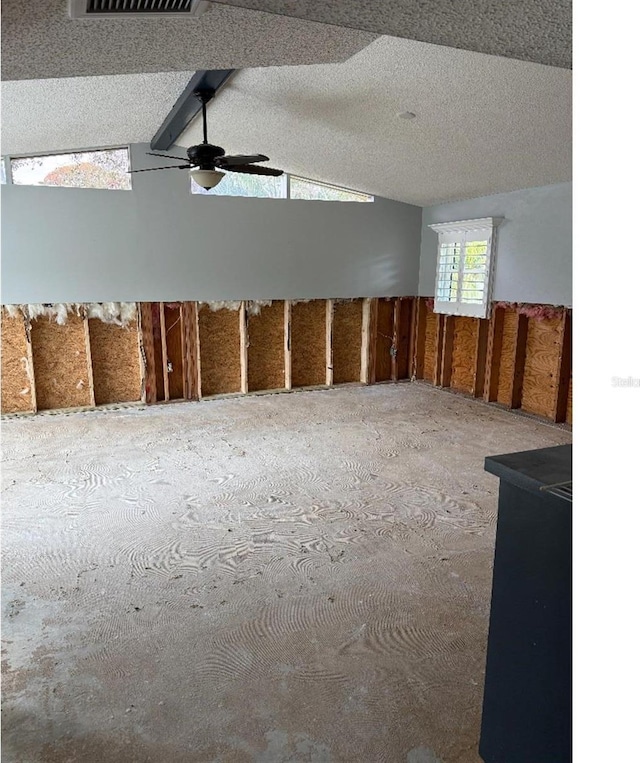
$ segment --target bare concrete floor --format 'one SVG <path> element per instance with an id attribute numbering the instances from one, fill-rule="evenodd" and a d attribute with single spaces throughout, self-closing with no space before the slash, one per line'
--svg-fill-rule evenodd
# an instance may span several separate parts
<path id="1" fill-rule="evenodd" d="M 483 471 L 483 456 L 570 442 L 570 433 L 419 384 L 380 386 L 8 420 L 3 423 L 3 759 L 9 763 L 197 763 L 476 762 L 482 693 L 498 483 Z"/>

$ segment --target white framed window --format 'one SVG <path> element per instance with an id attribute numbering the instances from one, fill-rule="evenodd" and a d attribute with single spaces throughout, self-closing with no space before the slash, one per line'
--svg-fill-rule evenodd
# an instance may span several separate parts
<path id="1" fill-rule="evenodd" d="M 482 318 L 487 318 L 491 297 L 495 254 L 496 230 L 503 218 L 484 218 L 430 225 L 431 229 L 438 233 L 439 238 L 434 301 L 434 312 Z"/>
<path id="2" fill-rule="evenodd" d="M 341 187 L 292 175 L 289 175 L 289 193 L 288 198 L 297 199 L 349 202 L 374 202 L 373 196 Z"/>
<path id="3" fill-rule="evenodd" d="M 129 152 L 128 148 L 117 148 L 11 158 L 10 163 L 12 181 L 13 185 L 29 185 L 116 190 L 131 190 L 131 175 L 127 173 L 130 168 Z"/>

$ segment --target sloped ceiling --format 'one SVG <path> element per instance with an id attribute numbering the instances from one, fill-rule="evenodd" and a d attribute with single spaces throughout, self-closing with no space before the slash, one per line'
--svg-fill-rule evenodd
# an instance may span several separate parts
<path id="1" fill-rule="evenodd" d="M 209 107 L 209 139 L 232 153 L 262 152 L 271 157 L 270 165 L 301 175 L 421 206 L 571 180 L 571 74 L 568 70 L 384 36 L 341 64 L 251 69 L 239 72 Z M 202 141 L 201 119 L 195 120 L 177 142 L 185 147 Z M 399 113 L 415 112 L 415 120 L 400 119 Z"/>
<path id="2" fill-rule="evenodd" d="M 215 4 L 201 17 L 194 19 L 144 19 L 132 17 L 122 20 L 101 19 L 73 20 L 69 18 L 67 0 L 3 0 L 1 21 L 2 33 L 2 80 L 36 79 L 197 70 L 289 65 L 343 61 L 376 38 L 374 34 L 298 19 Z"/>
<path id="3" fill-rule="evenodd" d="M 212 0 L 217 4 L 254 9 L 387 35 L 423 41 L 446 46 L 567 68 L 571 67 L 572 0 L 449 0 L 325 0 Z"/>

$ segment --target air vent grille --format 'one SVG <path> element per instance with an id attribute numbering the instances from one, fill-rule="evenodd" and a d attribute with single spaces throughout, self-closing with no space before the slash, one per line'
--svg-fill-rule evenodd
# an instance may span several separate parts
<path id="1" fill-rule="evenodd" d="M 69 16 L 74 19 L 90 19 L 136 16 L 159 17 L 192 17 L 201 15 L 207 9 L 207 3 L 202 0 L 69 0 Z"/>

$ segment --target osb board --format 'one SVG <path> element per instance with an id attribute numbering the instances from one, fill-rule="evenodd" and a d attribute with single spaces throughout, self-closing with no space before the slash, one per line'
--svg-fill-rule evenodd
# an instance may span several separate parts
<path id="1" fill-rule="evenodd" d="M 425 310 L 428 310 L 425 320 L 424 366 L 423 377 L 426 380 L 434 383 L 434 372 L 436 353 L 436 339 L 437 333 L 438 315 L 431 310 L 425 307 Z"/>
<path id="2" fill-rule="evenodd" d="M 169 390 L 169 396 L 171 400 L 184 398 L 183 359 L 182 322 L 180 306 L 165 304 L 164 308 L 165 318 L 165 331 Z"/>
<path id="3" fill-rule="evenodd" d="M 554 416 L 558 382 L 557 375 L 562 342 L 562 317 L 554 317 L 541 320 L 529 319 L 528 327 L 522 397 L 522 410 L 550 418 Z"/>
<path id="4" fill-rule="evenodd" d="M 300 302 L 292 305 L 291 312 L 291 359 L 292 387 L 298 387 L 320 385 L 326 384 L 326 300 L 314 300 L 309 302 Z"/>
<path id="5" fill-rule="evenodd" d="M 478 319 L 464 316 L 455 316 L 452 365 L 451 387 L 455 389 L 473 395 L 475 372 Z"/>
<path id="6" fill-rule="evenodd" d="M 96 405 L 112 403 L 140 401 L 142 377 L 141 376 L 137 322 L 132 322 L 124 327 L 106 323 L 96 318 L 88 320 L 95 399 Z"/>
<path id="7" fill-rule="evenodd" d="M 83 321 L 78 315 L 69 315 L 65 324 L 60 326 L 43 315 L 31 323 L 31 332 L 37 408 L 43 410 L 90 406 L 91 398 L 88 380 L 87 356 Z"/>
<path id="8" fill-rule="evenodd" d="M 376 359 L 375 378 L 376 382 L 383 381 L 391 379 L 391 349 L 393 341 L 394 319 L 394 314 L 395 300 L 392 299 L 388 300 L 380 298 L 378 302 L 377 335 L 376 340 Z"/>
<path id="9" fill-rule="evenodd" d="M 568 392 L 567 408 L 566 421 L 567 423 L 572 424 L 572 375 L 570 378 Z"/>
<path id="10" fill-rule="evenodd" d="M 407 379 L 410 375 L 410 347 L 409 347 L 411 331 L 412 307 L 413 299 L 407 298 L 400 300 L 400 309 L 398 319 L 397 369 L 397 379 Z"/>
<path id="11" fill-rule="evenodd" d="M 25 326 L 22 316 L 14 318 L 7 316 L 3 309 L 1 319 L 1 413 L 8 413 L 32 411 L 32 404 L 31 385 L 27 370 L 27 343 Z"/>
<path id="12" fill-rule="evenodd" d="M 334 302 L 332 348 L 333 346 L 333 384 L 359 382 L 361 377 L 361 359 L 363 304 L 363 300 L 359 299 L 349 302 Z"/>
<path id="13" fill-rule="evenodd" d="M 518 321 L 518 315 L 514 309 L 505 309 L 502 340 L 502 350 L 500 358 L 500 363 L 498 389 L 497 401 L 502 404 L 511 405 L 511 392 L 513 384 L 514 368 L 515 349 Z"/>
<path id="14" fill-rule="evenodd" d="M 239 322 L 239 311 L 225 308 L 213 312 L 208 306 L 203 306 L 199 312 L 199 329 L 202 396 L 237 392 L 241 390 L 240 339 Z"/>
<path id="15" fill-rule="evenodd" d="M 248 385 L 249 391 L 256 391 L 272 389 L 283 389 L 285 384 L 284 365 L 284 301 L 274 301 L 271 306 L 263 306 L 259 314 L 250 316 L 248 322 Z"/>

